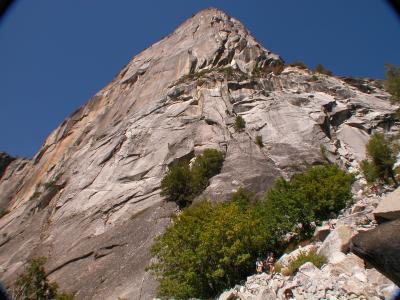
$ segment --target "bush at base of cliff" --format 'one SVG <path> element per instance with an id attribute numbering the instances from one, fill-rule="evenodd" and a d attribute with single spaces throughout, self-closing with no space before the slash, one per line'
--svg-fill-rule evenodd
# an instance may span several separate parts
<path id="1" fill-rule="evenodd" d="M 180 215 L 174 218 L 172 224 L 165 233 L 156 239 L 152 252 L 156 260 L 150 267 L 160 282 L 159 295 L 165 297 L 173 297 L 178 299 L 199 298 L 212 298 L 225 289 L 233 286 L 254 272 L 254 263 L 257 257 L 264 257 L 268 251 L 275 251 L 278 255 L 286 245 L 285 236 L 298 228 L 304 236 L 310 233 L 310 222 L 318 222 L 345 207 L 351 198 L 351 187 L 354 177 L 347 174 L 336 166 L 325 165 L 311 168 L 303 174 L 296 175 L 289 181 L 282 179 L 278 180 L 275 186 L 267 193 L 265 201 L 256 201 L 253 194 L 240 189 L 232 196 L 232 202 L 213 204 L 206 201 L 185 209 Z"/>
<path id="2" fill-rule="evenodd" d="M 191 169 L 192 179 L 192 186 L 194 194 L 199 194 L 208 186 L 210 178 L 220 173 L 223 164 L 224 158 L 223 153 L 214 149 L 205 149 L 201 155 L 197 156 L 195 160 Z"/>
<path id="3" fill-rule="evenodd" d="M 199 194 L 208 186 L 210 178 L 218 174 L 221 170 L 223 164 L 224 158 L 223 154 L 221 152 L 214 149 L 205 149 L 201 155 L 197 156 L 191 169 L 188 161 L 181 162 L 171 167 L 161 182 L 161 196 L 166 196 L 167 201 L 174 201 L 182 208 L 190 205 L 195 196 Z"/>
<path id="4" fill-rule="evenodd" d="M 213 297 L 226 288 L 232 286 L 251 273 L 254 268 L 254 258 L 261 254 L 269 238 L 268 233 L 263 230 L 254 214 L 254 210 L 249 205 L 245 205 L 234 202 L 217 204 L 213 205 L 205 201 L 187 209 L 180 215 L 173 220 L 173 224 L 162 236 L 158 238 L 152 250 L 158 261 L 150 267 L 158 278 L 160 283 L 159 296 L 181 299 L 197 298 L 206 299 Z"/>
<path id="5" fill-rule="evenodd" d="M 71 300 L 74 298 L 72 294 L 62 293 L 58 292 L 58 287 L 57 283 L 49 283 L 44 267 L 46 259 L 43 257 L 35 259 L 31 260 L 26 268 L 24 273 L 18 276 L 15 287 L 14 299 L 19 300 L 46 300 L 50 299 L 61 300 Z"/>
<path id="6" fill-rule="evenodd" d="M 177 203 L 181 208 L 189 204 L 190 204 L 193 198 L 192 185 L 192 181 L 191 174 L 188 162 L 181 162 L 171 167 L 167 173 L 164 177 L 161 182 L 161 190 L 162 188 L 161 196 L 166 196 L 168 201 L 173 201 Z"/>
<path id="7" fill-rule="evenodd" d="M 275 227 L 277 232 L 282 236 L 288 232 L 292 231 L 295 224 L 300 230 L 303 238 L 311 235 L 314 229 L 309 225 L 313 222 L 318 223 L 329 218 L 332 212 L 336 213 L 347 206 L 352 198 L 351 187 L 355 177 L 341 170 L 335 165 L 324 165 L 314 167 L 301 174 L 297 174 L 292 177 L 290 181 L 281 178 L 277 180 L 274 187 L 270 189 L 266 195 L 263 207 L 265 214 L 271 214 L 272 216 L 269 221 L 274 223 L 267 225 Z"/>

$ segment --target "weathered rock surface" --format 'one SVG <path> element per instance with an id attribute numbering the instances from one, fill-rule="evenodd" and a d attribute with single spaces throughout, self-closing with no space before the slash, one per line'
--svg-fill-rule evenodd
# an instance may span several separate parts
<path id="1" fill-rule="evenodd" d="M 372 265 L 378 270 L 392 280 L 400 287 L 400 238 L 399 234 L 400 226 L 400 219 L 397 220 L 385 223 L 378 226 L 374 229 L 366 232 L 362 232 L 352 238 L 351 245 L 352 252 L 359 256 Z"/>
<path id="2" fill-rule="evenodd" d="M 344 257 L 343 253 L 347 253 L 349 248 L 350 240 L 354 234 L 350 226 L 343 225 L 339 225 L 329 234 L 322 244 L 317 253 L 326 257 L 329 262 L 336 263 L 342 260 Z"/>
<path id="3" fill-rule="evenodd" d="M 391 220 L 400 219 L 400 188 L 397 188 L 394 192 L 390 194 L 383 199 L 382 200 L 374 211 L 374 215 L 376 219 L 381 220 Z"/>
<path id="4" fill-rule="evenodd" d="M 232 191 L 243 186 L 260 194 L 272 185 L 278 176 L 286 177 L 307 167 L 328 160 L 354 171 L 358 170 L 358 161 L 365 156 L 363 148 L 369 134 L 376 130 L 391 132 L 399 128 L 392 120 L 396 108 L 390 104 L 388 94 L 374 86 L 367 93 L 339 78 L 321 75 L 318 81 L 310 81 L 312 72 L 292 67 L 284 67 L 282 59 L 258 44 L 240 22 L 213 8 L 197 14 L 185 22 L 174 32 L 138 55 L 119 73 L 115 79 L 51 133 L 36 156 L 31 160 L 17 159 L 8 164 L 0 181 L 0 209 L 10 211 L 0 219 L 0 279 L 10 286 L 28 259 L 38 256 L 48 256 L 47 268 L 51 279 L 57 281 L 64 290 L 76 292 L 77 299 L 152 298 L 156 284 L 144 270 L 150 259 L 149 249 L 153 239 L 165 229 L 176 209 L 174 204 L 165 202 L 160 195 L 160 182 L 169 165 L 181 159 L 194 157 L 208 147 L 224 151 L 226 157 L 221 174 L 214 177 L 202 196 L 217 201 L 227 200 Z M 233 123 L 238 114 L 246 120 L 246 129 L 240 133 L 234 132 Z M 255 145 L 256 136 L 262 136 L 264 147 Z"/>

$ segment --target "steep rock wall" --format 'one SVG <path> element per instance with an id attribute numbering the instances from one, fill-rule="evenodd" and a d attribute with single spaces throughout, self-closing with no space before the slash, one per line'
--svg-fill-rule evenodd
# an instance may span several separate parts
<path id="1" fill-rule="evenodd" d="M 6 169 L 0 181 L 1 207 L 10 212 L 0 219 L 0 278 L 10 285 L 28 259 L 37 256 L 47 256 L 46 267 L 52 280 L 57 281 L 63 289 L 76 292 L 77 299 L 128 297 L 146 299 L 154 295 L 156 284 L 144 270 L 150 259 L 149 249 L 153 239 L 169 225 L 171 216 L 178 208 L 160 197 L 160 182 L 169 165 L 180 159 L 193 157 L 207 148 L 215 148 L 224 152 L 226 156 L 222 172 L 213 178 L 201 197 L 223 202 L 241 185 L 260 194 L 271 186 L 278 176 L 287 177 L 311 165 L 330 160 L 350 169 L 357 169 L 359 160 L 365 156 L 364 145 L 373 130 L 394 131 L 397 127 L 393 120 L 395 108 L 390 105 L 387 94 L 375 86 L 366 93 L 338 78 L 320 75 L 318 81 L 311 81 L 311 71 L 284 66 L 281 58 L 259 45 L 240 22 L 212 8 L 199 13 L 184 23 L 173 33 L 136 56 L 111 83 L 99 92 L 85 105 L 70 116 L 49 136 L 33 160 L 15 160 Z M 236 133 L 233 124 L 238 114 L 246 120 L 244 132 Z M 261 135 L 265 147 L 255 145 L 255 137 Z"/>

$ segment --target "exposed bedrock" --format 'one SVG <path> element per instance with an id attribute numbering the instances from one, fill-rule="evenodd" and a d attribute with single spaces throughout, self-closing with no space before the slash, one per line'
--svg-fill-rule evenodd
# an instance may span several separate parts
<path id="1" fill-rule="evenodd" d="M 257 43 L 240 22 L 215 9 L 200 11 L 171 34 L 134 57 L 112 81 L 50 134 L 33 160 L 16 159 L 9 163 L 0 179 L 0 209 L 7 212 L 0 219 L 0 279 L 10 286 L 30 258 L 44 255 L 48 258 L 46 266 L 52 280 L 56 280 L 62 289 L 76 293 L 77 299 L 152 298 L 157 284 L 144 269 L 150 260 L 149 249 L 154 238 L 166 228 L 177 208 L 173 203 L 167 203 L 160 195 L 160 182 L 170 165 L 182 159 L 191 159 L 207 148 L 220 149 L 226 156 L 221 173 L 211 179 L 210 184 L 199 199 L 206 197 L 214 201 L 227 201 L 233 191 L 243 186 L 261 195 L 280 175 L 287 178 L 309 166 L 330 161 L 354 171 L 358 170 L 358 162 L 365 157 L 364 146 L 371 132 L 377 130 L 392 133 L 399 129 L 393 118 L 396 107 L 391 105 L 387 93 L 375 86 L 368 94 L 338 78 L 320 74 L 318 81 L 310 81 L 311 71 L 284 66 L 282 59 Z M 243 132 L 235 132 L 234 123 L 237 116 L 245 118 L 246 126 Z M 256 136 L 262 136 L 263 148 L 255 144 Z"/>

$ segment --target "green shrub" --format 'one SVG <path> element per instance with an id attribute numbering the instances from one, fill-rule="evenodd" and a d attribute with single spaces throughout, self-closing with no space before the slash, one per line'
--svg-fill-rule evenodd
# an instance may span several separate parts
<path id="1" fill-rule="evenodd" d="M 320 149 L 321 155 L 323 159 L 329 162 L 329 160 L 327 156 L 327 150 L 325 145 L 324 144 L 320 144 Z"/>
<path id="2" fill-rule="evenodd" d="M 321 221 L 328 219 L 332 212 L 337 212 L 346 207 L 349 203 L 352 197 L 351 190 L 351 186 L 354 180 L 353 175 L 348 174 L 341 170 L 335 165 L 324 165 L 311 168 L 302 174 L 296 174 L 288 181 L 282 178 L 277 180 L 274 187 L 267 192 L 264 206 L 264 210 L 273 215 L 273 225 L 280 236 L 292 231 L 294 225 L 301 224 L 302 234 L 299 238 L 304 238 L 311 235 L 313 231 L 310 225 L 312 222 L 321 223 Z"/>
<path id="3" fill-rule="evenodd" d="M 264 247 L 269 238 L 266 232 L 258 225 L 258 221 L 253 214 L 254 210 L 248 206 L 244 207 L 235 202 L 217 204 L 213 205 L 206 201 L 188 208 L 180 215 L 173 220 L 173 226 L 169 227 L 163 235 L 157 238 L 152 250 L 153 255 L 158 259 L 150 267 L 160 282 L 158 297 L 172 297 L 178 299 L 186 299 L 193 298 L 208 299 L 214 297 L 223 290 L 234 285 L 254 271 L 254 260 Z"/>
<path id="4" fill-rule="evenodd" d="M 317 64 L 315 68 L 315 72 L 318 73 L 327 75 L 331 76 L 332 74 L 332 72 L 324 67 L 322 64 Z"/>
<path id="5" fill-rule="evenodd" d="M 15 286 L 15 293 L 14 298 L 17 300 L 21 299 L 26 300 L 46 300 L 50 299 L 63 300 L 73 300 L 73 295 L 65 293 L 58 293 L 58 285 L 55 283 L 49 283 L 44 267 L 47 258 L 42 257 L 35 259 L 31 260 L 25 269 L 24 273 L 19 275 L 16 281 Z"/>
<path id="6" fill-rule="evenodd" d="M 392 94 L 392 101 L 396 102 L 400 102 L 400 67 L 396 67 L 392 65 L 389 64 L 385 66 L 386 68 L 386 78 L 384 86 L 388 93 Z"/>
<path id="7" fill-rule="evenodd" d="M 191 171 L 192 175 L 192 184 L 194 193 L 199 193 L 205 189 L 208 186 L 210 178 L 220 173 L 223 164 L 224 158 L 223 154 L 221 152 L 214 149 L 206 149 L 202 154 L 198 156 L 193 164 Z"/>
<path id="8" fill-rule="evenodd" d="M 377 181 L 378 179 L 386 183 L 390 183 L 390 178 L 397 186 L 397 182 L 395 178 L 395 173 L 393 169 L 394 165 L 396 161 L 396 154 L 394 150 L 394 147 L 390 140 L 380 133 L 374 133 L 371 137 L 366 146 L 366 150 L 367 154 L 369 160 L 361 163 L 362 170 L 367 182 L 371 183 Z"/>
<path id="9" fill-rule="evenodd" d="M 322 255 L 318 255 L 315 251 L 311 251 L 309 252 L 300 252 L 300 253 L 295 259 L 290 262 L 287 268 L 283 268 L 278 266 L 278 271 L 276 268 L 276 272 L 283 272 L 283 275 L 286 276 L 293 275 L 298 271 L 301 266 L 308 262 L 310 262 L 314 264 L 317 268 L 321 268 L 327 261 L 326 257 Z"/>
<path id="10" fill-rule="evenodd" d="M 315 75 L 312 75 L 308 80 L 308 81 L 313 82 L 320 80 L 319 79 L 319 77 Z"/>
<path id="11" fill-rule="evenodd" d="M 363 160 L 360 164 L 361 170 L 368 184 L 372 184 L 376 182 L 378 179 L 377 173 L 375 168 L 373 164 L 367 160 Z"/>
<path id="12" fill-rule="evenodd" d="M 268 251 L 274 251 L 279 255 L 286 245 L 285 235 L 294 231 L 298 224 L 303 224 L 300 228 L 303 235 L 311 233 L 310 222 L 318 223 L 332 212 L 339 212 L 351 198 L 351 185 L 354 178 L 335 166 L 325 165 L 311 168 L 307 172 L 293 176 L 291 180 L 279 179 L 273 188 L 266 194 L 265 201 L 257 201 L 254 195 L 242 188 L 232 195 L 232 202 L 212 204 L 206 201 L 188 208 L 175 218 L 165 233 L 157 238 L 151 252 L 157 261 L 149 266 L 159 281 L 159 296 L 181 299 L 196 298 L 212 298 L 225 289 L 238 283 L 254 272 L 254 262 L 258 256 L 264 257 Z"/>
<path id="13" fill-rule="evenodd" d="M 206 149 L 202 154 L 198 156 L 193 164 L 192 168 L 189 167 L 189 162 L 187 161 L 180 162 L 175 165 L 171 166 L 169 170 L 162 180 L 161 183 L 161 196 L 166 196 L 166 200 L 176 202 L 181 208 L 190 205 L 193 199 L 207 187 L 209 183 L 209 179 L 219 173 L 223 164 L 224 158 L 222 153 L 214 149 Z"/>
<path id="14" fill-rule="evenodd" d="M 243 129 L 245 128 L 246 124 L 245 120 L 240 116 L 237 116 L 235 120 L 235 124 L 234 125 L 235 131 L 239 132 L 244 130 Z"/>
<path id="15" fill-rule="evenodd" d="M 262 148 L 264 146 L 263 143 L 262 137 L 261 135 L 257 135 L 256 138 L 255 142 L 258 146 Z"/>
<path id="16" fill-rule="evenodd" d="M 232 202 L 238 203 L 237 204 L 241 207 L 245 207 L 249 204 L 251 203 L 255 203 L 257 200 L 256 195 L 242 187 L 240 187 L 237 191 L 232 194 Z"/>
<path id="17" fill-rule="evenodd" d="M 166 196 L 167 201 L 174 201 L 181 207 L 187 206 L 193 200 L 192 179 L 189 163 L 185 161 L 186 162 L 180 162 L 172 166 L 164 177 L 161 182 L 161 196 Z"/>
<path id="18" fill-rule="evenodd" d="M 301 69 L 307 69 L 307 67 L 304 62 L 300 61 L 294 61 L 294 62 L 290 64 L 290 66 L 297 67 Z"/>

